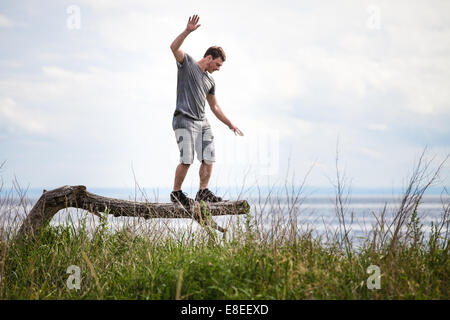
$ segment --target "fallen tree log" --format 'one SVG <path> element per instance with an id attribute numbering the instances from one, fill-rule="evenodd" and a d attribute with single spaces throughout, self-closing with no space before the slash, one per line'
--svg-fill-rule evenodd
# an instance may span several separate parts
<path id="1" fill-rule="evenodd" d="M 237 215 L 249 213 L 250 207 L 246 200 L 232 201 L 226 201 L 214 203 L 204 202 L 200 203 L 196 202 L 188 208 L 185 208 L 179 204 L 167 203 L 159 203 L 137 202 L 105 197 L 94 194 L 87 191 L 85 186 L 80 185 L 78 186 L 65 186 L 49 191 L 45 190 L 25 219 L 18 232 L 18 237 L 21 238 L 27 235 L 35 235 L 41 228 L 49 223 L 54 215 L 60 210 L 71 207 L 87 210 L 100 218 L 102 213 L 107 213 L 115 216 L 140 217 L 147 219 L 154 218 L 192 218 L 198 222 L 203 226 L 208 225 L 222 232 L 227 231 L 219 226 L 212 220 L 210 216 L 226 215 Z"/>

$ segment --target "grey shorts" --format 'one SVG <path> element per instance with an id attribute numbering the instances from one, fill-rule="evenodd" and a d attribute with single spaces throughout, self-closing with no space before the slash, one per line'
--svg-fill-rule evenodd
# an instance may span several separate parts
<path id="1" fill-rule="evenodd" d="M 180 163 L 188 164 L 192 164 L 194 160 L 194 150 L 197 154 L 197 158 L 200 162 L 204 161 L 207 163 L 215 162 L 215 156 L 214 139 L 209 122 L 206 118 L 203 120 L 199 121 L 188 118 L 180 114 L 181 115 L 174 116 L 172 124 L 180 154 Z"/>

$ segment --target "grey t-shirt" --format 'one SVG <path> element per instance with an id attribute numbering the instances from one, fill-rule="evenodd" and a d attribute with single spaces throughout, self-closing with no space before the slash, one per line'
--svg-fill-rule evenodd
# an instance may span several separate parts
<path id="1" fill-rule="evenodd" d="M 203 72 L 194 59 L 189 55 L 185 53 L 183 62 L 181 63 L 177 62 L 178 71 L 177 88 L 177 95 L 176 108 L 174 116 L 181 114 L 195 120 L 203 120 L 205 117 L 205 101 L 208 94 L 215 94 L 215 82 L 211 75 L 207 72 Z"/>

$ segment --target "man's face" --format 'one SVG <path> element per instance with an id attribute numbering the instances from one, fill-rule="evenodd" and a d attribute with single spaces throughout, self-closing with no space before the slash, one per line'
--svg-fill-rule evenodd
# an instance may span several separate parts
<path id="1" fill-rule="evenodd" d="M 207 71 L 210 73 L 212 73 L 215 71 L 219 71 L 221 66 L 223 65 L 223 61 L 222 58 L 219 57 L 213 60 L 212 61 L 212 56 L 209 56 L 211 60 L 208 65 L 207 67 Z"/>

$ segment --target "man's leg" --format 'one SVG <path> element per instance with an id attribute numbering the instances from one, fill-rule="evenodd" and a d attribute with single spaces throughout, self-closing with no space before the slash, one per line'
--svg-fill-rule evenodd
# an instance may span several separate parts
<path id="1" fill-rule="evenodd" d="M 198 159 L 202 162 L 199 170 L 200 182 L 200 190 L 208 188 L 210 178 L 212 173 L 213 165 L 215 158 L 214 141 L 214 137 L 211 130 L 211 127 L 207 119 L 205 118 L 202 123 L 201 133 L 201 142 L 197 143 L 197 153 Z"/>
<path id="2" fill-rule="evenodd" d="M 173 191 L 177 191 L 181 190 L 182 185 L 187 173 L 190 166 L 190 164 L 187 164 L 181 163 L 177 166 L 175 175 Z"/>
<path id="3" fill-rule="evenodd" d="M 194 156 L 194 151 L 195 131 L 192 122 L 186 119 L 178 117 L 174 117 L 173 125 L 176 129 L 174 129 L 177 142 L 180 153 L 180 162 L 176 168 L 173 191 L 180 191 L 185 178 L 191 163 L 193 162 Z M 182 127 L 176 128 L 177 126 L 182 126 Z"/>
<path id="4" fill-rule="evenodd" d="M 222 198 L 215 195 L 208 188 L 209 181 L 212 173 L 213 164 L 214 163 L 209 161 L 203 160 L 199 170 L 200 180 L 200 187 L 198 193 L 197 191 L 196 200 L 197 201 L 218 202 L 223 201 Z"/>
<path id="5" fill-rule="evenodd" d="M 200 167 L 199 171 L 200 181 L 200 190 L 208 188 L 209 181 L 212 173 L 213 163 L 211 162 L 207 162 L 204 160 L 203 160 Z"/>

